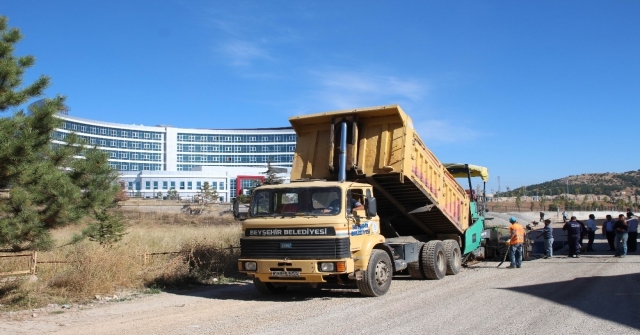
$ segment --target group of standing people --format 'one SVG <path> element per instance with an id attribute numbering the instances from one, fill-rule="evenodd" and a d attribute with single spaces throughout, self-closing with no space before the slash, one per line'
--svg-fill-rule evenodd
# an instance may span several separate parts
<path id="1" fill-rule="evenodd" d="M 617 221 L 613 221 L 612 215 L 606 215 L 606 220 L 602 225 L 602 235 L 607 238 L 609 246 L 609 251 L 615 251 L 615 257 L 625 257 L 628 252 L 637 252 L 638 218 L 629 209 L 626 215 L 620 214 Z M 585 225 L 574 216 L 563 226 L 563 230 L 567 231 L 569 247 L 569 257 L 580 257 L 580 249 L 583 244 L 582 239 L 585 234 L 589 240 L 585 251 L 594 251 L 593 246 L 593 242 L 595 238 L 595 232 L 597 228 L 595 221 L 595 215 L 590 214 L 589 219 Z"/>
<path id="2" fill-rule="evenodd" d="M 606 237 L 610 248 L 609 251 L 615 251 L 615 257 L 625 257 L 628 252 L 637 252 L 638 217 L 628 210 L 626 215 L 620 214 L 617 221 L 614 222 L 611 215 L 606 215 L 606 220 L 601 227 L 603 236 Z M 568 257 L 575 258 L 579 258 L 584 236 L 587 236 L 586 252 L 594 251 L 593 244 L 597 227 L 594 214 L 590 214 L 586 224 L 576 219 L 576 216 L 571 216 L 570 220 L 566 221 L 562 229 L 567 231 L 569 250 Z M 509 228 L 510 232 L 509 249 L 508 251 L 511 264 L 508 268 L 519 268 L 522 266 L 523 246 L 525 239 L 525 230 L 523 226 L 518 223 L 515 217 L 511 217 L 509 221 L 511 224 Z M 543 237 L 545 244 L 545 259 L 553 257 L 553 245 L 554 241 L 553 230 L 550 219 L 544 219 L 544 227 L 536 238 Z M 540 214 L 541 220 L 545 217 L 542 211 Z"/>
<path id="3" fill-rule="evenodd" d="M 609 246 L 609 251 L 615 251 L 615 257 L 625 257 L 628 252 L 637 252 L 638 218 L 629 210 L 626 215 L 622 214 L 618 215 L 618 220 L 614 222 L 611 215 L 607 215 L 605 221 L 602 226 L 602 230 L 603 234 L 607 239 Z"/>

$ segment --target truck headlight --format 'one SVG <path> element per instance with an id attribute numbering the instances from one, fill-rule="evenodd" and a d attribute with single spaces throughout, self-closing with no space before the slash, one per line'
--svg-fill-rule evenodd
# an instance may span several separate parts
<path id="1" fill-rule="evenodd" d="M 244 265 L 244 269 L 248 271 L 256 271 L 257 267 L 257 263 L 255 262 L 245 262 Z"/>
<path id="2" fill-rule="evenodd" d="M 325 272 L 331 272 L 335 271 L 335 265 L 334 263 L 322 262 L 324 263 L 320 263 L 320 271 Z"/>

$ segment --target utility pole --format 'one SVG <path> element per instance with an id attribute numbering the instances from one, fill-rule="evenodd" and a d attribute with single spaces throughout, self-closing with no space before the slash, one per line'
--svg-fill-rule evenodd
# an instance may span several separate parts
<path id="1" fill-rule="evenodd" d="M 498 188 L 498 194 L 502 193 L 501 192 L 500 181 L 500 176 L 497 176 Z"/>

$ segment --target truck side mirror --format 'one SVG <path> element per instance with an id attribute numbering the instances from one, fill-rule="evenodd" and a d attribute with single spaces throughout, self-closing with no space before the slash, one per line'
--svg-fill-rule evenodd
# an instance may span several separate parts
<path id="1" fill-rule="evenodd" d="M 377 205 L 375 197 L 367 197 L 367 204 L 366 209 L 365 207 L 367 217 L 373 217 L 377 215 Z"/>

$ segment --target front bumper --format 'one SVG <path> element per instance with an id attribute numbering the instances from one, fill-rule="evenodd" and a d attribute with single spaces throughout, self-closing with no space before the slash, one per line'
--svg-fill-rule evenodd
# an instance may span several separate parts
<path id="1" fill-rule="evenodd" d="M 263 282 L 300 283 L 325 283 L 327 277 L 333 277 L 354 272 L 354 262 L 352 258 L 340 259 L 306 260 L 302 260 L 248 259 L 238 260 L 238 268 L 241 273 L 245 273 L 259 279 Z M 345 271 L 323 272 L 319 271 L 319 264 L 326 262 L 345 262 Z M 257 262 L 257 267 L 256 271 L 248 271 L 244 269 L 244 262 Z M 298 272 L 299 276 L 285 276 L 279 275 L 283 272 L 290 273 L 294 273 Z"/>

